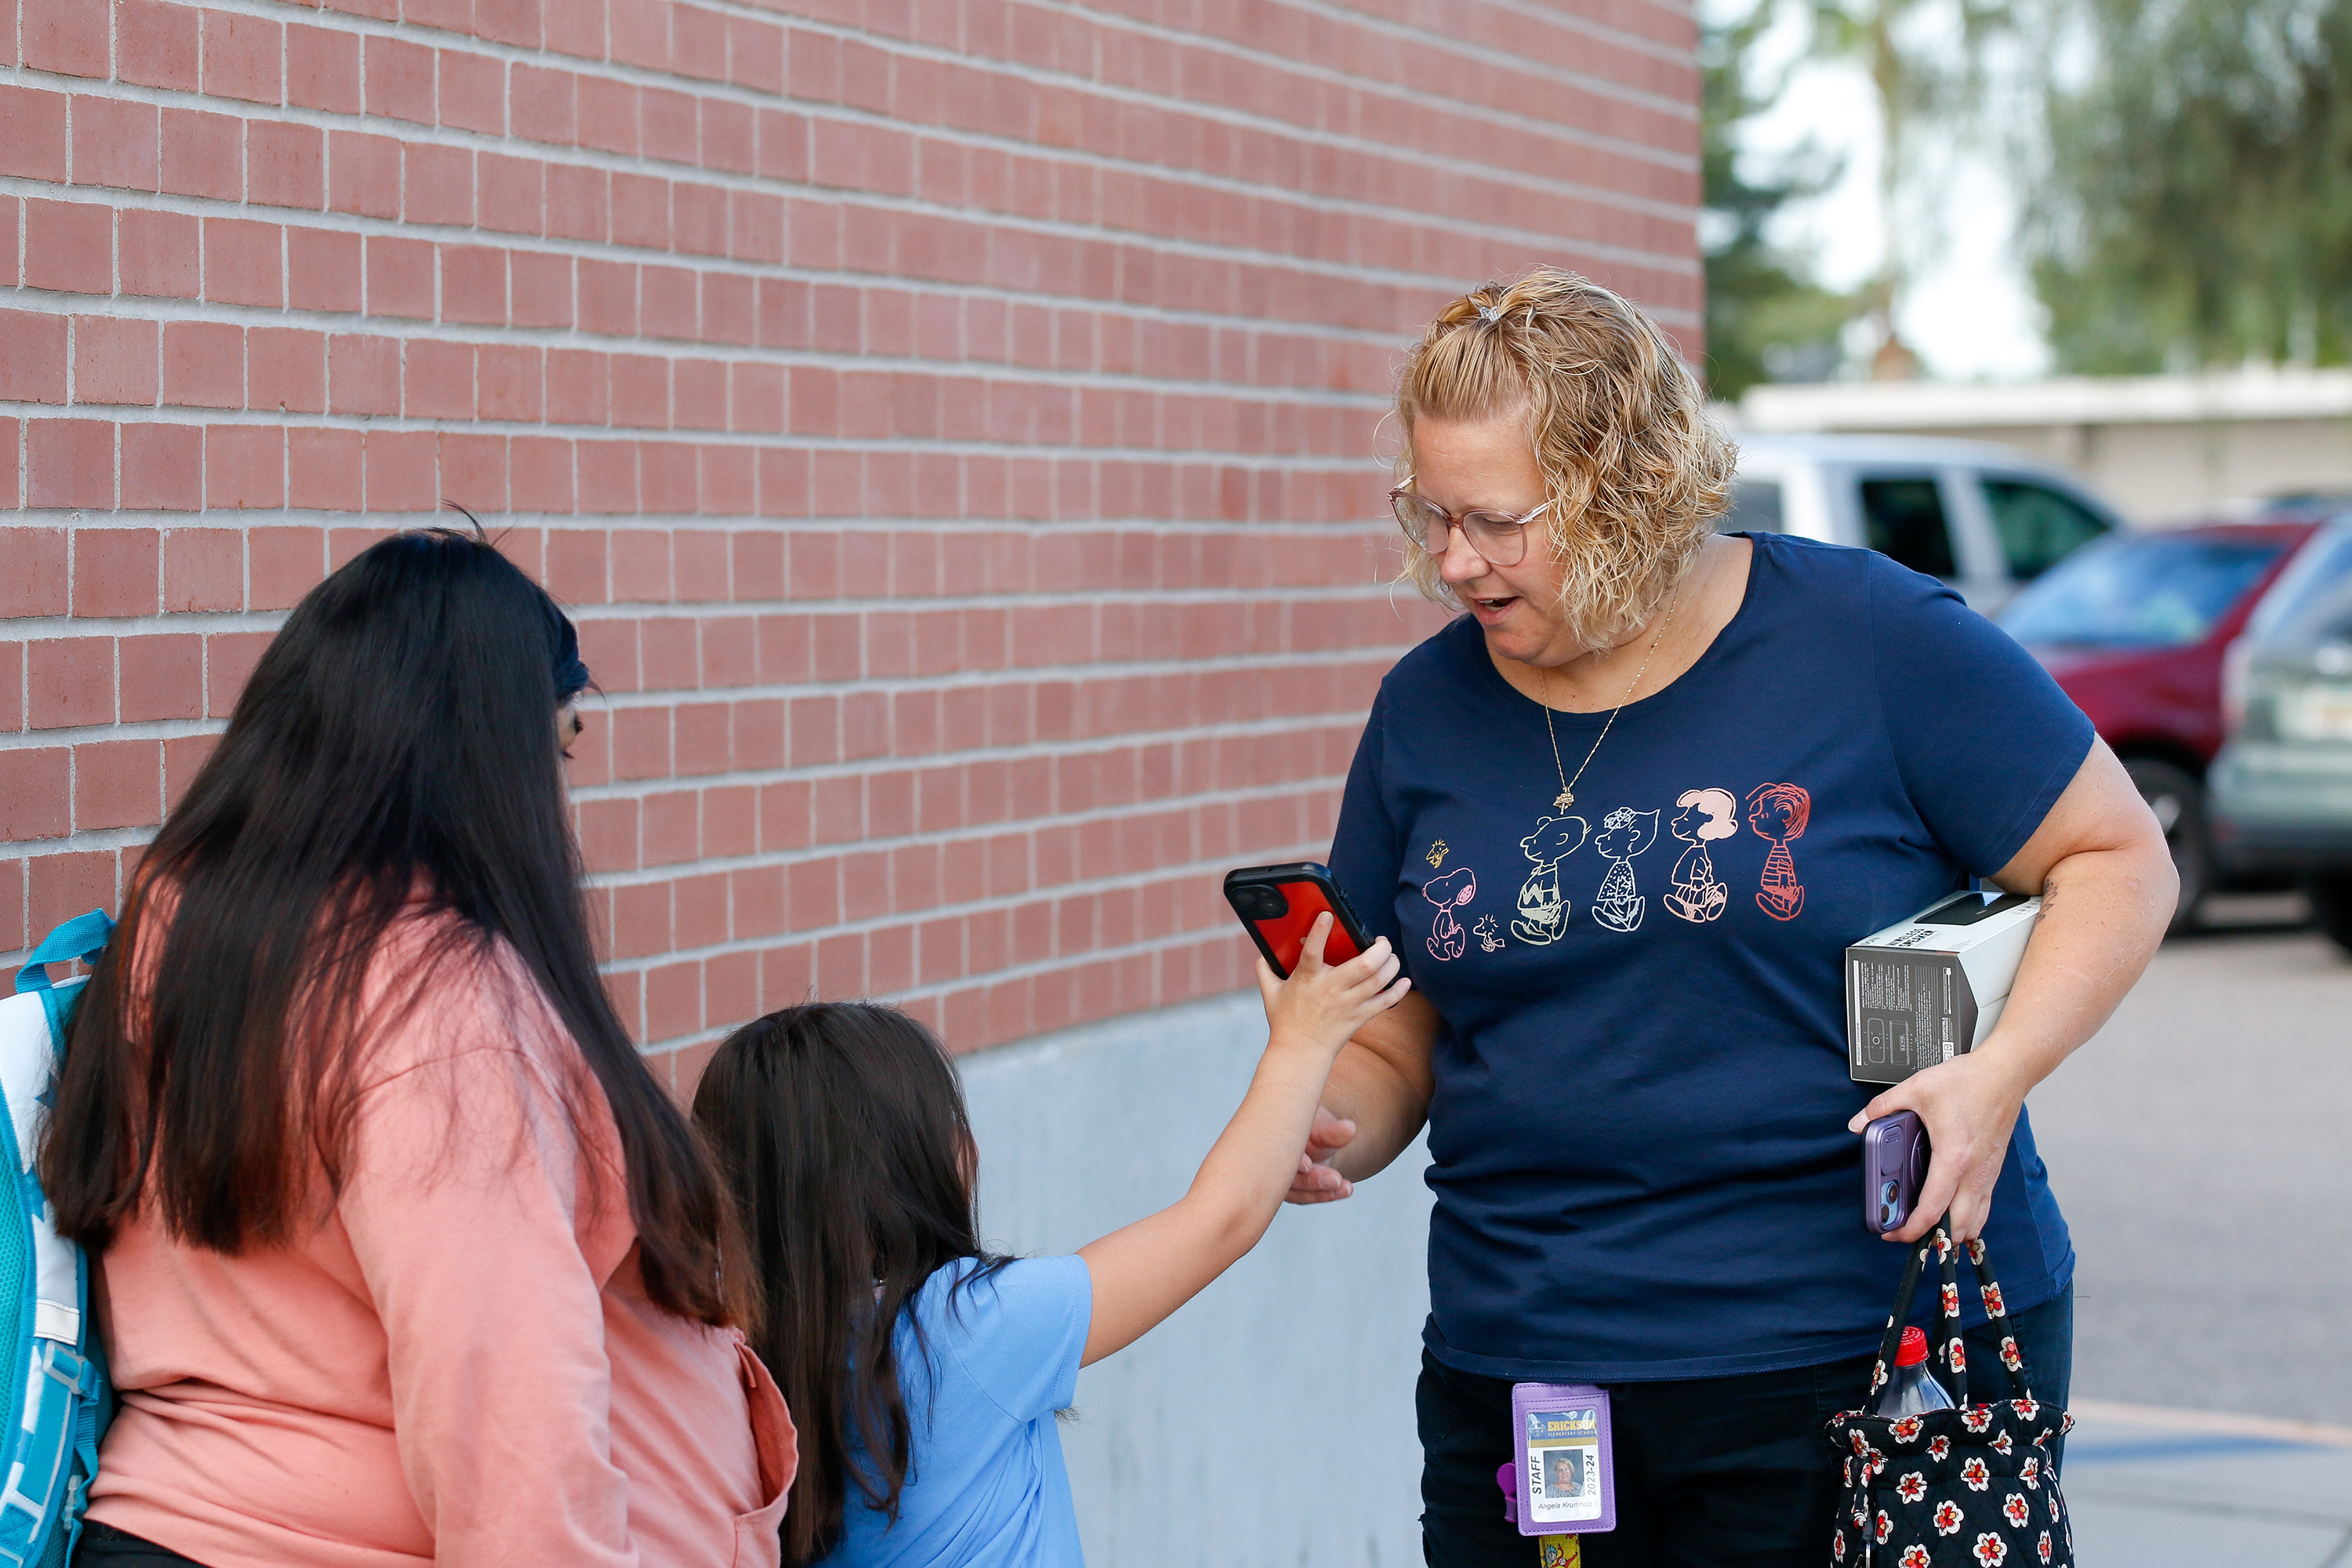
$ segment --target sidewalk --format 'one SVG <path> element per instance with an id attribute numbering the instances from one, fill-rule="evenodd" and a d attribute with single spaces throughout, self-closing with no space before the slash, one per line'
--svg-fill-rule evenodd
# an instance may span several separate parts
<path id="1" fill-rule="evenodd" d="M 2068 1440 L 2063 1478 L 2080 1568 L 2352 1568 L 2352 1430 L 2236 1415 L 2201 1414 L 2083 1401 L 2073 1406 L 2078 1423 Z"/>

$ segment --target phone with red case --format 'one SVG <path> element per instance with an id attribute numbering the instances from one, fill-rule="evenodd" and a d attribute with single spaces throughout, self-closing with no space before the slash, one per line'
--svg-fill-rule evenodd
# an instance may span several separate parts
<path id="1" fill-rule="evenodd" d="M 1328 910 L 1336 918 L 1322 955 L 1327 963 L 1339 964 L 1358 956 L 1371 944 L 1324 864 L 1304 862 L 1240 868 L 1228 872 L 1223 880 L 1224 896 L 1276 973 L 1286 979 L 1297 964 L 1306 936 L 1316 917 Z"/>

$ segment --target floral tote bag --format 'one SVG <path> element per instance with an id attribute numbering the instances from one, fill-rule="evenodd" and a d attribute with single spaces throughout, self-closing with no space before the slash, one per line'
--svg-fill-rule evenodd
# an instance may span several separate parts
<path id="1" fill-rule="evenodd" d="M 1977 1386 L 1992 1399 L 1973 1404 L 1961 1331 L 1956 1249 L 1941 1224 L 1917 1247 L 1908 1262 L 1876 1361 L 1864 1408 L 1834 1415 L 1826 1426 L 1827 1439 L 1843 1457 L 1843 1494 L 1832 1547 L 1833 1568 L 2073 1568 L 2072 1535 L 2053 1459 L 2058 1441 L 2073 1425 L 2065 1411 L 2035 1400 L 2028 1384 L 2028 1369 L 2007 1323 L 2004 1304 L 1980 1240 L 1967 1245 L 1990 1325 L 2000 1333 L 2000 1366 Z M 1941 1294 L 1928 1364 L 1947 1367 L 1957 1406 L 1899 1418 L 1877 1415 L 1869 1408 L 1886 1383 L 1929 1252 L 1941 1258 Z M 1998 1397 L 2006 1381 L 2011 1397 Z"/>

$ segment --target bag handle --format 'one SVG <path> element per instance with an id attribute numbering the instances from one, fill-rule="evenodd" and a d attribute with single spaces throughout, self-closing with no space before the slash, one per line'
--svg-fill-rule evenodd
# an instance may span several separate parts
<path id="1" fill-rule="evenodd" d="M 94 962 L 106 947 L 116 923 L 101 910 L 95 910 L 59 924 L 35 948 L 16 974 L 15 984 L 16 993 L 51 989 L 53 983 L 47 965 L 72 961 Z"/>
<path id="2" fill-rule="evenodd" d="M 1930 1251 L 1939 1256 L 1941 1280 L 1937 1328 L 1931 1338 L 1931 1362 L 1940 1362 L 1954 1375 L 1954 1404 L 1964 1407 L 1969 1403 L 1965 1347 L 1961 1335 L 1957 1276 L 1958 1247 L 1949 1241 L 1948 1213 L 1917 1245 L 1906 1268 L 1874 1364 L 1869 1394 L 1873 1397 L 1891 1381 L 1893 1363 Z M 1999 1327 L 2001 1334 L 2000 1359 L 2019 1399 L 2032 1400 L 2024 1357 L 2010 1327 L 2000 1289 L 1991 1270 L 1981 1237 L 1966 1244 L 1990 1323 Z"/>

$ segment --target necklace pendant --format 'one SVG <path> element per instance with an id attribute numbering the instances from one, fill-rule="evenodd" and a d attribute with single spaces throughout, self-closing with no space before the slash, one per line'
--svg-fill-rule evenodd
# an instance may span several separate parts
<path id="1" fill-rule="evenodd" d="M 1565 810 L 1574 805 L 1575 797 L 1572 793 L 1564 788 L 1555 798 L 1553 804 L 1557 809 Z"/>

